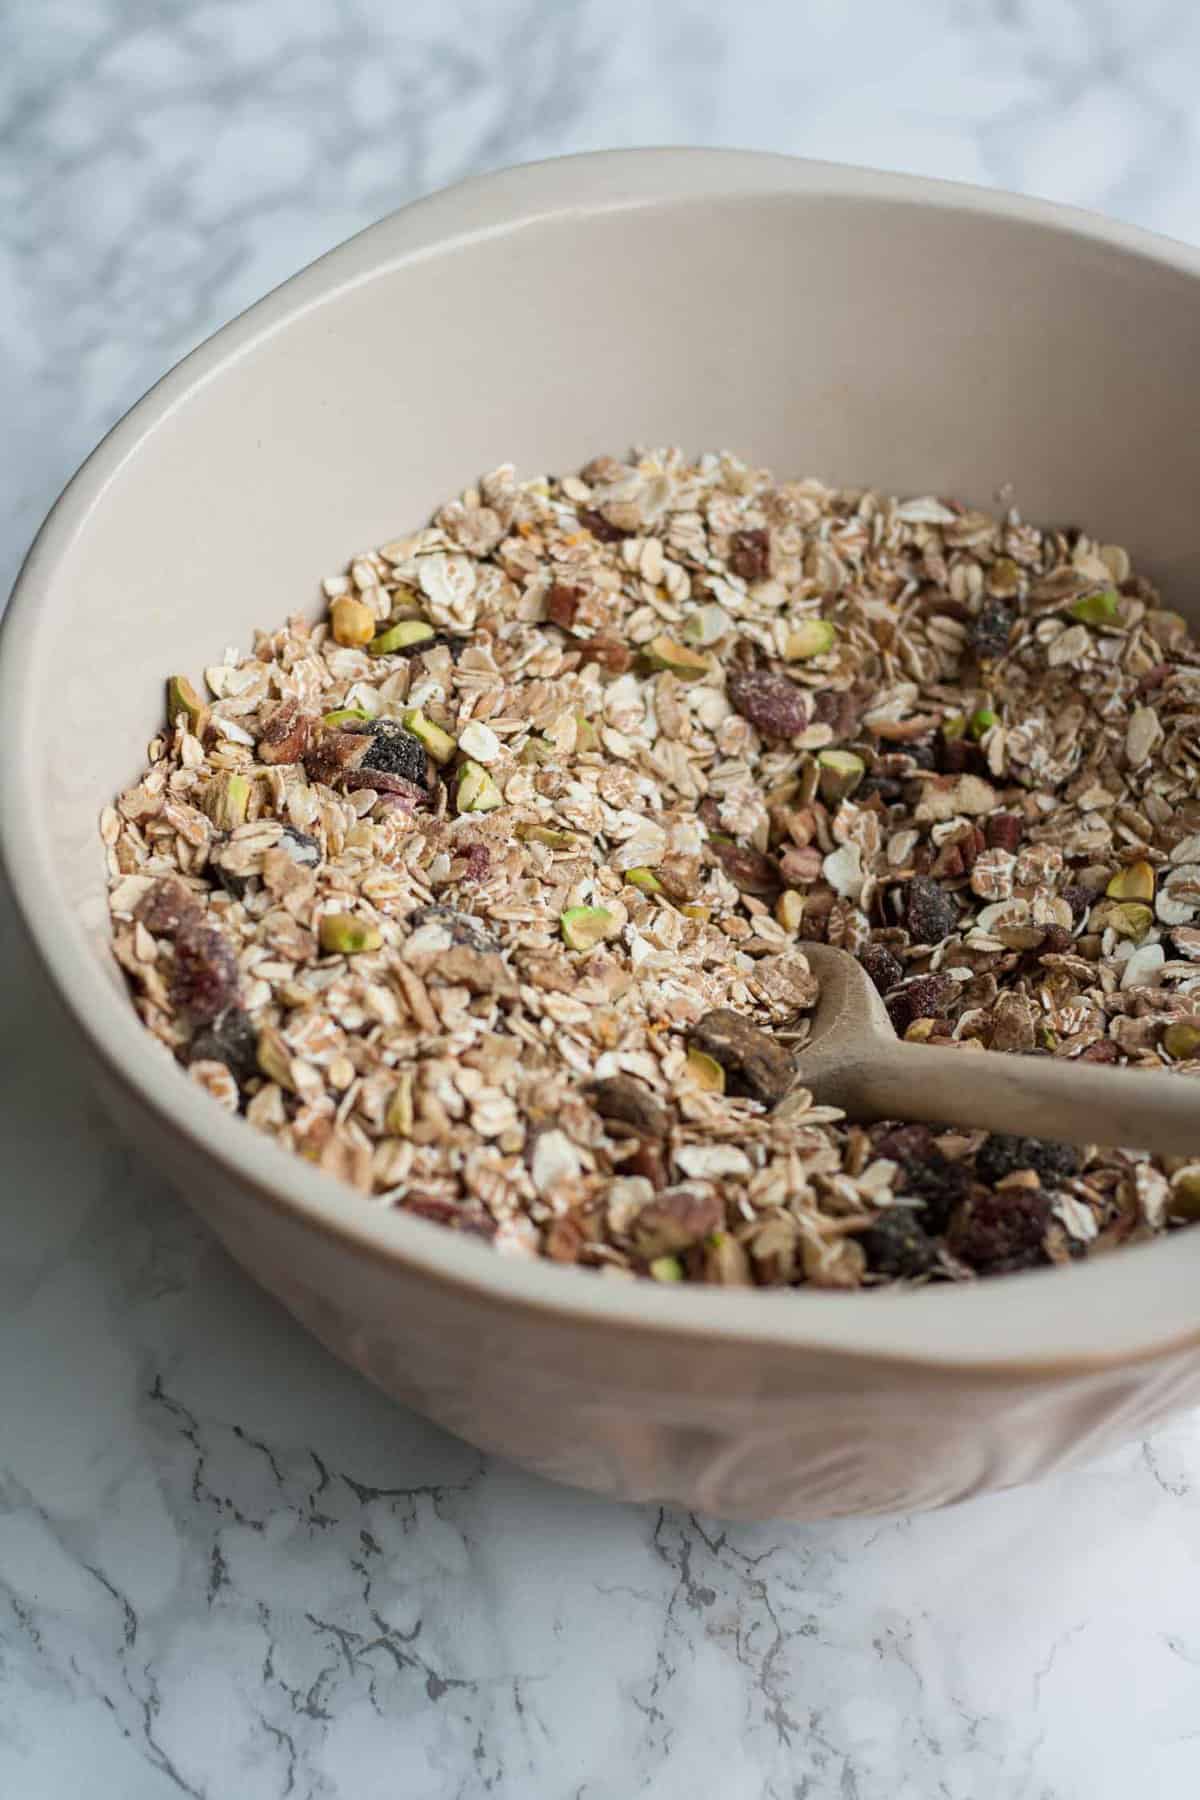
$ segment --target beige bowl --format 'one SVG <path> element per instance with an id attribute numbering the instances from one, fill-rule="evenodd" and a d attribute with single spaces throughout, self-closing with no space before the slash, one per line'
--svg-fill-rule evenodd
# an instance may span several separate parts
<path id="1" fill-rule="evenodd" d="M 316 595 L 316 579 L 360 548 L 409 528 L 476 473 L 510 456 L 527 475 L 637 443 L 736 448 L 781 471 L 990 502 L 1006 482 L 1030 517 L 1089 522 L 1164 583 L 1169 602 L 1199 618 L 1200 255 L 1085 215 L 964 188 L 732 152 L 609 153 L 519 169 L 464 185 L 390 217 L 287 283 L 170 373 L 105 440 L 55 506 L 26 563 L 2 637 L 2 848 L 29 936 L 98 1088 L 137 1144 L 183 1191 L 238 1259 L 329 1347 L 398 1397 L 470 1440 L 557 1478 L 621 1497 L 670 1499 L 722 1514 L 795 1517 L 929 1506 L 1021 1480 L 1088 1455 L 1200 1397 L 1200 1231 L 1069 1269 L 903 1295 L 669 1290 L 509 1259 L 413 1218 L 379 1210 L 220 1112 L 165 1060 L 137 1023 L 108 954 L 98 810 L 135 772 L 161 716 L 163 672 L 202 665 Z"/>

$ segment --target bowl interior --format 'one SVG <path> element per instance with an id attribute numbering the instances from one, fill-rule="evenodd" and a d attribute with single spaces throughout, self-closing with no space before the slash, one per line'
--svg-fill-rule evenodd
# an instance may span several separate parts
<path id="1" fill-rule="evenodd" d="M 101 805 L 135 773 L 161 717 L 163 675 L 202 668 L 292 611 L 317 612 L 319 579 L 360 549 L 421 524 L 433 506 L 502 460 L 526 474 L 571 469 L 595 452 L 641 446 L 729 447 L 787 474 L 958 496 L 988 507 L 1004 489 L 1032 520 L 1082 524 L 1127 548 L 1179 610 L 1198 618 L 1200 442 L 1194 423 L 1200 301 L 1194 258 L 1136 237 L 964 190 L 805 168 L 782 159 L 668 154 L 589 159 L 473 185 L 384 222 L 278 292 L 185 363 L 118 430 L 69 491 L 29 564 L 5 663 L 20 745 L 7 774 L 8 856 L 34 869 L 21 894 L 42 882 L 56 927 L 113 988 L 96 820 Z"/>

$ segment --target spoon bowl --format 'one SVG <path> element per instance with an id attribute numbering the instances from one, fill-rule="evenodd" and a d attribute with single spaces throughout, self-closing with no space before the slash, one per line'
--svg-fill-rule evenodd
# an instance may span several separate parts
<path id="1" fill-rule="evenodd" d="M 821 986 L 811 1036 L 798 1055 L 799 1080 L 821 1104 L 836 1105 L 857 1121 L 894 1118 L 1088 1144 L 1152 1149 L 1160 1154 L 1189 1155 L 1200 1152 L 1200 1112 L 1196 1090 L 1180 1075 L 1108 1068 L 1074 1059 L 989 1052 L 964 1044 L 949 1049 L 898 1040 L 881 997 L 863 966 L 851 953 L 823 944 L 800 945 Z"/>

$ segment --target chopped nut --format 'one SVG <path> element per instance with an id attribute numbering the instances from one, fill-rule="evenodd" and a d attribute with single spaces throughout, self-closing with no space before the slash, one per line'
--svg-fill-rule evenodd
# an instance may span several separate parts
<path id="1" fill-rule="evenodd" d="M 453 737 L 427 718 L 419 708 L 412 708 L 405 711 L 402 717 L 403 726 L 424 748 L 437 763 L 444 765 L 452 759 L 458 747 Z M 485 810 L 480 808 L 464 808 L 460 806 L 460 810 Z M 469 746 L 464 743 L 463 748 L 469 751 Z"/>
<path id="2" fill-rule="evenodd" d="M 652 670 L 668 671 L 684 682 L 699 680 L 711 671 L 712 664 L 709 658 L 664 634 L 659 634 L 644 647 L 643 654 L 648 667 Z"/>
<path id="3" fill-rule="evenodd" d="M 724 1067 L 712 1057 L 694 1046 L 688 1049 L 686 1065 L 688 1075 L 696 1085 L 707 1092 L 725 1093 L 726 1073 Z"/>
<path id="4" fill-rule="evenodd" d="M 1138 861 L 1121 868 L 1110 878 L 1105 891 L 1108 896 L 1123 901 L 1152 902 L 1155 894 L 1155 875 L 1152 866 L 1144 861 Z"/>
<path id="5" fill-rule="evenodd" d="M 203 736 L 211 717 L 211 710 L 185 676 L 175 675 L 169 678 L 167 684 L 167 724 L 174 726 L 181 718 L 190 733 L 198 739 Z"/>
<path id="6" fill-rule="evenodd" d="M 367 646 L 372 654 L 378 656 L 408 650 L 432 642 L 436 635 L 435 628 L 424 620 L 409 618 L 398 621 L 373 637 Z"/>
<path id="7" fill-rule="evenodd" d="M 664 891 L 661 883 L 651 867 L 638 866 L 625 871 L 624 880 L 647 894 L 660 893 Z"/>
<path id="8" fill-rule="evenodd" d="M 460 813 L 483 812 L 494 810 L 503 804 L 503 795 L 490 774 L 477 763 L 469 760 L 462 764 L 458 774 L 457 795 L 457 808 Z"/>
<path id="9" fill-rule="evenodd" d="M 865 773 L 865 765 L 861 757 L 852 752 L 835 750 L 823 750 L 818 753 L 817 761 L 820 772 L 819 789 L 822 798 L 827 805 L 835 806 L 842 800 L 849 797 L 859 787 Z"/>
<path id="10" fill-rule="evenodd" d="M 342 596 L 333 600 L 329 609 L 330 627 L 335 640 L 339 645 L 361 647 L 370 643 L 375 635 L 376 616 L 367 604 L 348 596 Z"/>
<path id="11" fill-rule="evenodd" d="M 1073 603 L 1068 609 L 1073 617 L 1088 625 L 1099 625 L 1113 622 L 1118 613 L 1120 598 L 1114 589 L 1106 589 L 1086 596 Z"/>
<path id="12" fill-rule="evenodd" d="M 1169 1024 L 1164 1032 L 1162 1042 L 1164 1050 L 1174 1060 L 1191 1060 L 1200 1056 L 1200 1023 L 1189 1020 L 1179 1020 Z"/>
<path id="13" fill-rule="evenodd" d="M 789 661 L 807 660 L 827 654 L 833 647 L 836 637 L 836 630 L 831 622 L 820 618 L 808 618 L 788 632 L 784 648 L 785 659 Z"/>
<path id="14" fill-rule="evenodd" d="M 202 796 L 203 809 L 218 830 L 228 832 L 246 821 L 251 788 L 249 780 L 242 775 L 227 772 L 216 775 L 207 785 Z"/>
<path id="15" fill-rule="evenodd" d="M 589 950 L 605 938 L 615 923 L 615 916 L 607 908 L 580 906 L 566 909 L 560 916 L 561 937 L 568 948 L 578 951 Z"/>

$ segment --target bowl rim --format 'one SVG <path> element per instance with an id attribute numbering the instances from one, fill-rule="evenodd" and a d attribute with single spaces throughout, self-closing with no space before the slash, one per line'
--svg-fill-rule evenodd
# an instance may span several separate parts
<path id="1" fill-rule="evenodd" d="M 897 1292 L 730 1290 L 599 1279 L 592 1273 L 506 1255 L 426 1221 L 355 1198 L 340 1184 L 218 1108 L 187 1079 L 163 1079 L 163 1053 L 99 963 L 76 915 L 56 886 L 52 858 L 32 803 L 32 669 L 49 622 L 56 568 L 123 467 L 167 416 L 295 318 L 385 274 L 473 243 L 551 221 L 696 202 L 777 197 L 851 204 L 870 201 L 1006 221 L 1083 239 L 1200 280 L 1200 250 L 1081 210 L 966 185 L 750 151 L 671 148 L 593 152 L 516 166 L 469 179 L 392 212 L 288 279 L 185 356 L 112 428 L 63 490 L 29 549 L 0 629 L 0 715 L 7 719 L 12 753 L 0 762 L 0 860 L 39 965 L 91 1053 L 134 1102 L 274 1208 L 374 1261 L 392 1262 L 481 1303 L 564 1322 L 696 1345 L 714 1341 L 773 1353 L 825 1354 L 1005 1380 L 1043 1381 L 1158 1357 L 1200 1344 L 1200 1230 L 1063 1268 L 1010 1275 L 998 1281 Z"/>

